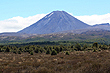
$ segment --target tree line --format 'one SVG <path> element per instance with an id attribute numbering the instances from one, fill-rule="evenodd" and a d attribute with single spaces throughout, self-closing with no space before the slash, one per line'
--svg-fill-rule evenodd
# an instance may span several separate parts
<path id="1" fill-rule="evenodd" d="M 21 46 L 19 47 L 14 45 L 10 45 L 4 46 L 6 45 L 0 45 L 0 52 L 9 52 L 17 54 L 19 54 L 27 52 L 32 55 L 35 53 L 44 53 L 53 55 L 57 55 L 58 53 L 66 51 L 66 55 L 67 53 L 69 56 L 69 52 L 76 51 L 93 51 L 93 52 L 110 49 L 110 45 L 100 44 L 99 44 L 96 42 L 94 43 L 90 46 L 89 46 L 86 44 L 82 45 L 78 43 L 77 43 L 74 45 L 64 46 L 66 45 L 47 45 L 43 46 L 37 45 L 31 45 Z"/>

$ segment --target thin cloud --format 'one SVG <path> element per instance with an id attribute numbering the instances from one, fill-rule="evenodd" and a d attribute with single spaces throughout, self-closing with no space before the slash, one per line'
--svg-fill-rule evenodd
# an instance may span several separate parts
<path id="1" fill-rule="evenodd" d="M 31 25 L 39 20 L 45 16 L 47 14 L 37 14 L 37 15 L 26 17 L 28 18 L 19 17 L 21 16 L 11 18 L 7 20 L 0 21 L 0 33 L 3 32 L 16 32 L 22 30 L 22 29 L 27 27 Z M 89 15 L 81 16 L 73 16 L 84 22 L 90 25 L 92 25 L 104 23 L 110 23 L 110 13 L 102 15 L 95 15 L 87 16 Z M 71 14 L 72 16 L 72 13 L 68 13 Z"/>

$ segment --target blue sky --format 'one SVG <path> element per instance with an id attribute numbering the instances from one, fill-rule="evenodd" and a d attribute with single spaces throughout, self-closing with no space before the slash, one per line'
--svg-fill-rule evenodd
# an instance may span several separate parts
<path id="1" fill-rule="evenodd" d="M 58 11 L 62 11 L 62 10 L 67 12 L 80 20 L 88 24 L 88 25 L 92 25 L 104 23 L 110 23 L 110 0 L 0 0 L 0 33 L 5 32 L 16 32 L 22 30 L 22 29 L 27 27 L 31 25 L 36 22 L 42 18 L 47 14 L 53 11 L 60 10 Z"/>
<path id="2" fill-rule="evenodd" d="M 99 15 L 106 14 L 110 12 L 110 0 L 0 0 L 0 20 L 3 20 L 18 16 L 25 17 L 32 16 L 38 14 L 43 14 L 41 13 L 45 14 L 48 13 L 52 11 L 59 10 L 63 10 L 73 14 L 73 15 L 77 16 L 88 15 L 92 15 L 96 14 Z"/>

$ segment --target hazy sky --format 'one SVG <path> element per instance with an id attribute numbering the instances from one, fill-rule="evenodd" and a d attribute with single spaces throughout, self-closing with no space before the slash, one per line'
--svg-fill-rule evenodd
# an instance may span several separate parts
<path id="1" fill-rule="evenodd" d="M 33 23 L 34 23 L 40 19 L 47 14 L 53 11 L 60 10 L 66 11 L 67 12 L 71 14 L 77 18 L 90 25 L 98 24 L 103 23 L 110 23 L 110 0 L 0 0 L 0 32 L 11 32 L 15 31 L 15 32 L 20 30 L 32 24 Z"/>

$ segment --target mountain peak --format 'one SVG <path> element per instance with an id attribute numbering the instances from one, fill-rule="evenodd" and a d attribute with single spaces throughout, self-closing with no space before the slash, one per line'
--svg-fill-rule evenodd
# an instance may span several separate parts
<path id="1" fill-rule="evenodd" d="M 52 11 L 55 12 L 64 12 L 66 11 L 62 11 L 56 10 L 58 11 Z"/>
<path id="2" fill-rule="evenodd" d="M 66 12 L 64 11 L 54 11 L 48 14 L 43 18 L 37 22 L 26 28 L 18 32 L 20 33 L 35 34 L 45 34 L 54 33 L 70 30 L 79 29 L 83 29 L 88 27 L 90 26 L 85 23 L 77 19 Z"/>
<path id="3" fill-rule="evenodd" d="M 50 13 L 48 14 L 57 14 L 66 13 L 68 12 L 62 11 L 56 10 L 58 11 L 53 11 Z"/>

